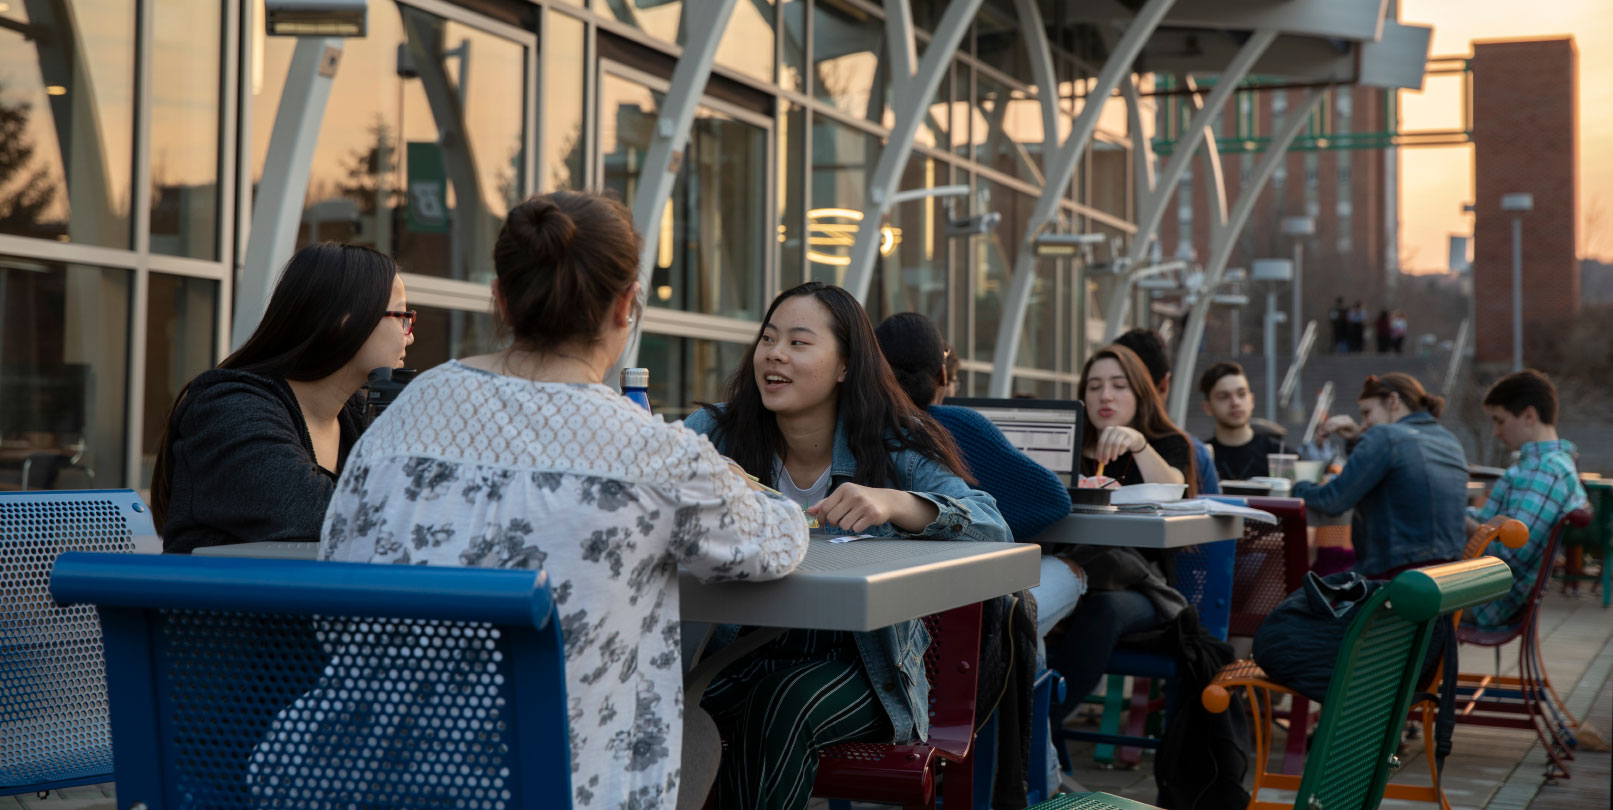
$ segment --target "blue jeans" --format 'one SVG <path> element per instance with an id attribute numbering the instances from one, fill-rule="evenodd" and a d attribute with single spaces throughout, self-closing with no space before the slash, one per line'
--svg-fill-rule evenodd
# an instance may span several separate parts
<path id="1" fill-rule="evenodd" d="M 1086 581 L 1078 576 L 1059 558 L 1048 554 L 1041 557 L 1040 583 L 1029 590 L 1037 605 L 1037 635 L 1040 640 L 1058 623 L 1073 612 L 1086 588 Z"/>
<path id="2" fill-rule="evenodd" d="M 1058 720 L 1069 714 L 1090 694 L 1104 674 L 1112 653 L 1122 636 L 1154 629 L 1159 623 L 1152 602 L 1140 592 L 1128 590 L 1089 591 L 1081 600 L 1070 620 L 1063 637 L 1048 652 L 1048 665 L 1059 671 L 1067 680 L 1066 700 L 1050 712 Z"/>

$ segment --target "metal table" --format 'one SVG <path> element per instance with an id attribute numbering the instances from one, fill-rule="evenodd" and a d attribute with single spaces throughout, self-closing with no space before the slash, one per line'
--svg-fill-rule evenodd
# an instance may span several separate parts
<path id="1" fill-rule="evenodd" d="M 811 629 L 867 631 L 1028 588 L 1039 584 L 1040 552 L 1035 545 L 921 540 L 863 540 L 838 545 L 814 538 L 800 567 L 786 578 L 764 582 L 730 582 L 703 584 L 687 573 L 680 573 L 680 615 L 684 621 Z M 203 548 L 194 552 L 202 555 L 314 559 L 317 543 L 265 542 Z"/>
<path id="2" fill-rule="evenodd" d="M 1101 545 L 1160 549 L 1185 547 L 1241 537 L 1244 531 L 1243 518 L 1234 516 L 1217 516 L 1198 514 L 1143 513 L 1080 511 L 1072 513 L 1054 524 L 1033 540 L 1038 543 Z"/>

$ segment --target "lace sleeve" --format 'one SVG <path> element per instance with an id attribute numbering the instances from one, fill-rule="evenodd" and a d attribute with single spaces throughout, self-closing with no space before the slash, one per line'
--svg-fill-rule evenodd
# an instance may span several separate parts
<path id="1" fill-rule="evenodd" d="M 670 549 L 679 564 L 703 581 L 745 580 L 771 580 L 787 575 L 800 564 L 808 544 L 807 526 L 802 511 L 795 503 L 776 495 L 751 489 L 730 467 L 706 438 L 689 430 L 682 447 L 689 474 L 668 494 L 675 502 L 675 519 Z"/>

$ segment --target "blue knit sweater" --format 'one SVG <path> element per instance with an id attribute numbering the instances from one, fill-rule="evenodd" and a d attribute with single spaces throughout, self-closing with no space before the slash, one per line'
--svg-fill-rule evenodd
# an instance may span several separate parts
<path id="1" fill-rule="evenodd" d="M 985 417 L 970 408 L 942 405 L 929 407 L 928 411 L 954 438 L 972 475 L 978 480 L 978 488 L 993 496 L 1015 540 L 1030 541 L 1055 522 L 1071 513 L 1071 503 L 1068 491 L 1058 476 L 1011 445 L 1001 431 Z"/>

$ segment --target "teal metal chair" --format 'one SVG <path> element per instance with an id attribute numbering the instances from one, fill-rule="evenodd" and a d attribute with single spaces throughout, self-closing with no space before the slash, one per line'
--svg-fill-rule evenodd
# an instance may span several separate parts
<path id="1" fill-rule="evenodd" d="M 1400 766 L 1396 751 L 1416 685 L 1416 679 L 1437 621 L 1457 610 L 1495 599 L 1507 592 L 1512 582 L 1510 570 L 1500 559 L 1485 557 L 1403 572 L 1368 598 L 1345 633 L 1328 693 L 1292 807 L 1298 810 L 1375 810 L 1380 804 L 1391 772 Z M 1140 810 L 1148 805 L 1099 793 L 1065 795 L 1035 806 L 1032 810 Z M 1223 712 L 1232 704 L 1225 686 L 1213 683 L 1202 695 L 1205 707 Z M 1250 810 L 1277 810 L 1290 804 L 1256 802 Z"/>
<path id="2" fill-rule="evenodd" d="M 0 796 L 41 792 L 112 780 L 113 764 L 101 630 L 91 606 L 62 606 L 53 602 L 46 587 L 58 554 L 74 550 L 133 554 L 137 543 L 154 546 L 158 543 L 150 512 L 131 489 L 98 491 L 41 491 L 0 493 L 0 664 Z"/>

